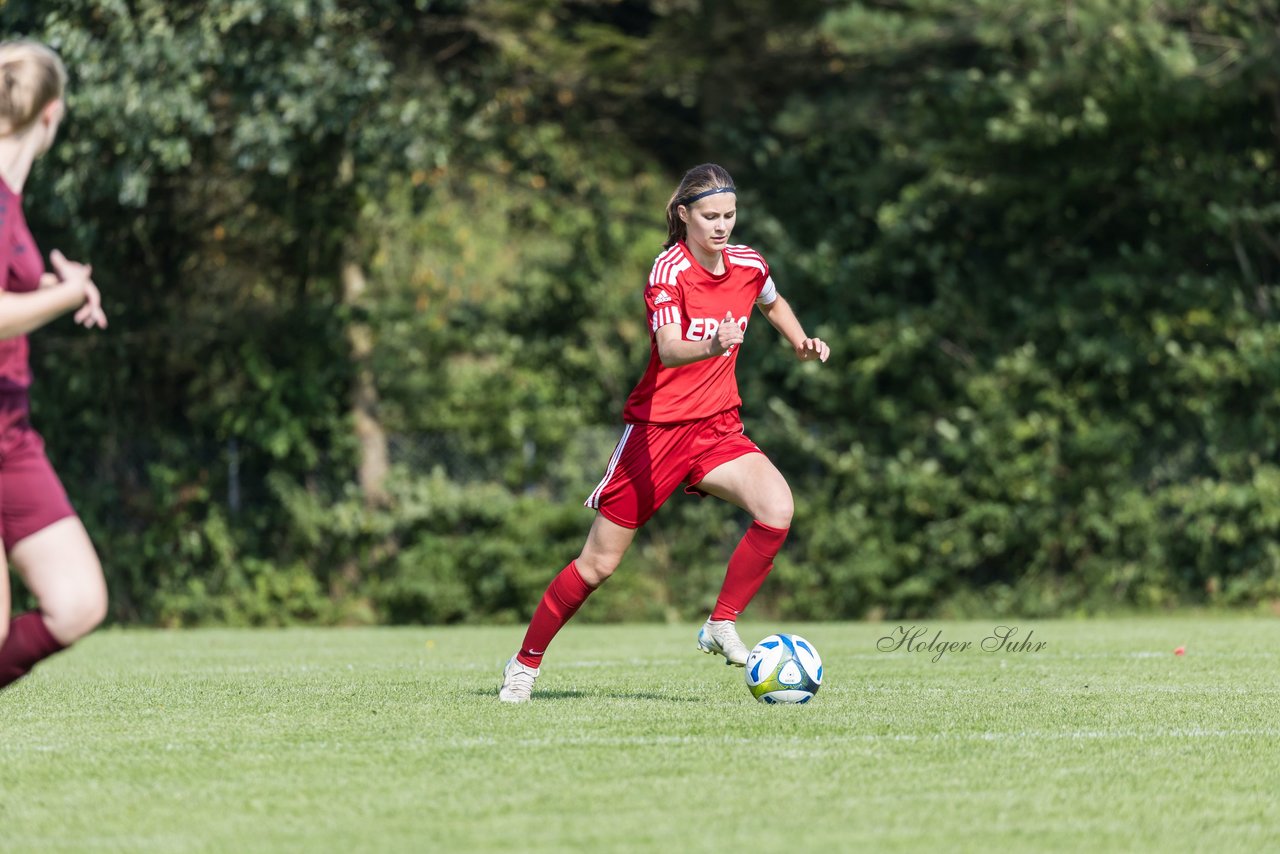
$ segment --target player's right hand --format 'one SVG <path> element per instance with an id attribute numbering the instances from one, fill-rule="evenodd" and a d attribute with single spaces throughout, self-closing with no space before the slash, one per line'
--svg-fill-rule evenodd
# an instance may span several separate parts
<path id="1" fill-rule="evenodd" d="M 731 312 L 727 312 L 725 317 L 718 326 L 716 336 L 719 352 L 723 353 L 742 343 L 744 339 L 744 330 L 734 318 Z"/>

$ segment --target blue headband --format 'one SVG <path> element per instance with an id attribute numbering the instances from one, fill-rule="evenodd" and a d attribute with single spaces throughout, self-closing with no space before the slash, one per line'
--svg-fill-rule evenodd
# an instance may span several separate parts
<path id="1" fill-rule="evenodd" d="M 700 193 L 677 201 L 677 204 L 688 206 L 701 199 L 713 195 L 723 193 L 736 193 L 736 188 L 732 186 L 709 189 Z"/>

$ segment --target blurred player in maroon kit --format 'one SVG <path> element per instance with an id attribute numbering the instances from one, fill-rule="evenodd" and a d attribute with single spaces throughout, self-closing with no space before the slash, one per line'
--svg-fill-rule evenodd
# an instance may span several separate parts
<path id="1" fill-rule="evenodd" d="M 786 537 L 793 514 L 792 494 L 782 475 L 743 431 L 735 370 L 752 308 L 756 307 L 793 347 L 798 359 L 827 361 L 829 348 L 821 339 L 808 337 L 787 302 L 779 294 L 763 258 L 749 247 L 728 244 L 736 217 L 736 191 L 729 173 L 715 164 L 703 164 L 687 172 L 667 206 L 669 238 L 653 267 L 645 294 L 651 333 L 651 353 L 647 369 L 624 405 L 624 431 L 599 485 L 584 503 L 598 511 L 581 554 L 554 578 L 536 609 L 519 652 L 506 664 L 499 698 L 505 702 L 529 701 L 547 645 L 588 596 L 614 572 L 638 530 L 682 483 L 690 494 L 715 496 L 745 509 L 754 519 L 730 559 L 724 583 L 710 617 L 698 632 L 699 649 L 724 656 L 727 664 L 744 666 L 749 653 L 736 632 L 735 622 L 760 587 Z"/>
<path id="2" fill-rule="evenodd" d="M 29 421 L 29 390 L 31 383 L 27 334 L 71 310 L 76 322 L 88 328 L 107 326 L 89 266 L 69 261 L 56 249 L 51 255 L 54 271 L 48 274 L 24 218 L 21 192 L 35 160 L 51 148 L 64 112 L 65 69 L 57 55 L 45 46 L 29 42 L 0 42 L 0 543 L 0 689 L 22 677 L 37 663 L 89 633 L 106 616 L 107 590 L 97 553 L 44 453 L 43 441 Z M 10 619 L 9 565 L 17 571 L 38 602 L 40 610 Z"/>

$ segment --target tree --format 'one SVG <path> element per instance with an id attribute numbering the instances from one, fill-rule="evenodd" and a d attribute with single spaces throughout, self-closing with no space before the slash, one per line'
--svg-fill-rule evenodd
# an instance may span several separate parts
<path id="1" fill-rule="evenodd" d="M 1275 573 L 1274 519 L 1207 521 L 1225 507 L 1181 508 L 1198 490 L 1232 492 L 1249 506 L 1265 503 L 1275 446 L 1275 351 L 1276 225 L 1275 114 L 1276 13 L 1268 4 L 974 2 L 922 3 L 841 3 L 831 9 L 819 31 L 833 54 L 826 75 L 790 99 L 752 150 L 771 151 L 751 178 L 764 183 L 797 287 L 824 300 L 838 358 L 828 381 L 778 401 L 781 410 L 812 412 L 798 446 L 826 460 L 811 487 L 830 506 L 855 505 L 845 536 L 828 534 L 810 562 L 828 563 L 841 601 L 886 601 L 891 610 L 917 610 L 964 586 L 1014 592 L 996 606 L 1032 610 L 1073 602 L 1168 602 L 1179 596 L 1212 596 L 1222 574 Z"/>

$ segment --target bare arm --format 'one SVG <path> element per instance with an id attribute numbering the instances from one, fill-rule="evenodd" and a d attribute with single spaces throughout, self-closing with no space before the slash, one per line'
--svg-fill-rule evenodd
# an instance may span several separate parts
<path id="1" fill-rule="evenodd" d="M 680 333 L 681 327 L 679 323 L 668 324 L 659 328 L 655 334 L 659 357 L 664 367 L 677 367 L 712 357 L 719 356 L 743 341 L 744 335 L 742 328 L 733 319 L 731 314 L 727 314 L 725 320 L 720 323 L 714 336 L 707 340 L 695 341 L 684 340 Z"/>
<path id="2" fill-rule="evenodd" d="M 37 329 L 69 311 L 79 308 L 75 317 L 76 322 L 87 327 L 106 327 L 106 319 L 100 305 L 100 296 L 91 278 L 91 267 L 67 260 L 60 252 L 55 251 L 51 257 L 57 273 L 42 276 L 38 290 L 21 293 L 0 292 L 0 340 L 25 334 Z"/>
<path id="3" fill-rule="evenodd" d="M 825 362 L 829 356 L 829 346 L 820 339 L 808 337 L 786 299 L 779 296 L 772 303 L 759 305 L 760 311 L 788 342 L 793 348 L 798 359 L 805 361 L 815 359 Z"/>
<path id="4" fill-rule="evenodd" d="M 83 283 L 71 282 L 62 282 L 56 285 L 43 287 L 35 291 L 23 293 L 0 292 L 0 339 L 7 339 L 31 332 L 65 313 L 78 307 L 84 302 L 85 295 Z"/>

